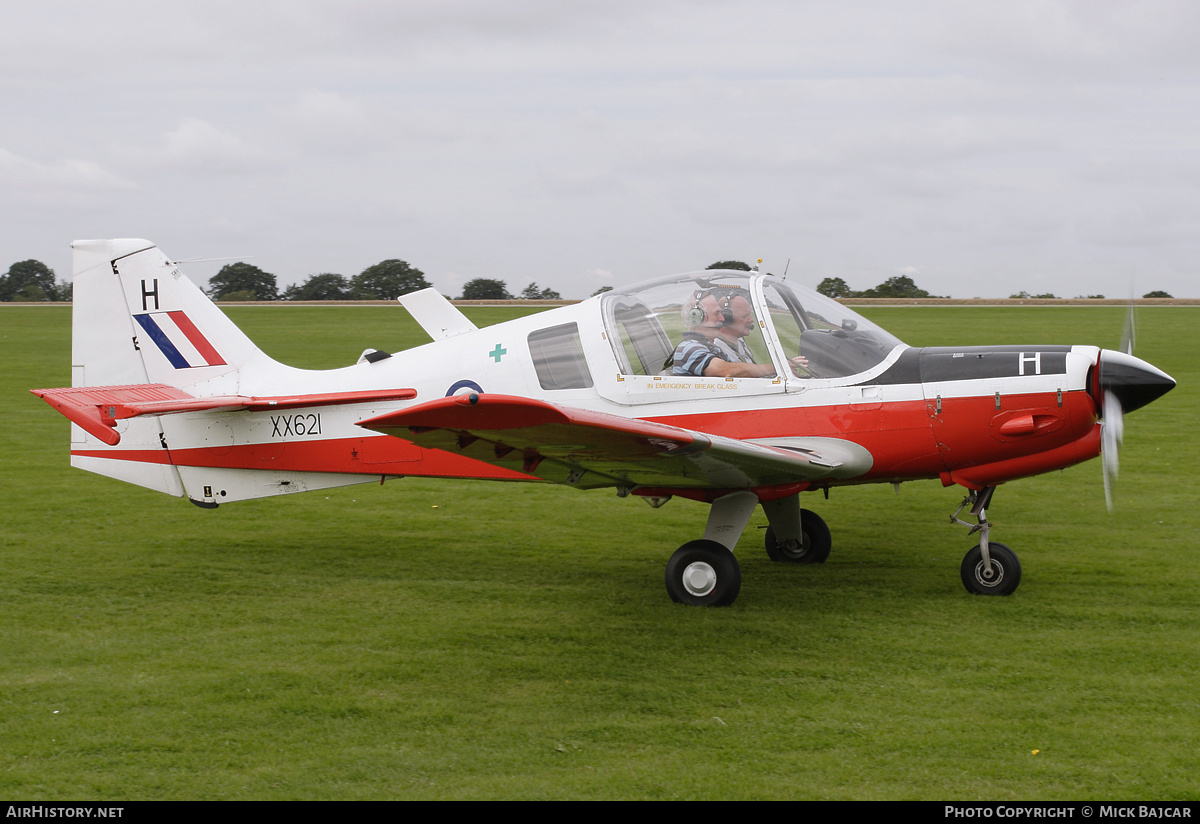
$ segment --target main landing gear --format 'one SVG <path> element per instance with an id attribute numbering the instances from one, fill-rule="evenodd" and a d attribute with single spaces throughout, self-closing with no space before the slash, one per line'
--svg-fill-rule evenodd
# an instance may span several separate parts
<path id="1" fill-rule="evenodd" d="M 694 606 L 725 606 L 733 603 L 740 591 L 741 579 L 740 567 L 732 552 L 722 544 L 711 540 L 697 540 L 685 544 L 676 551 L 668 562 L 665 575 L 666 587 L 673 601 Z"/>
<path id="2" fill-rule="evenodd" d="M 990 524 L 986 517 L 986 509 L 989 504 L 996 487 L 987 487 L 970 493 L 951 517 L 951 522 L 970 527 L 970 534 L 980 533 L 979 544 L 971 549 L 965 556 L 960 569 L 963 584 L 969 592 L 979 595 L 1009 595 L 1017 589 L 1021 579 L 1021 566 L 1015 553 L 1007 545 L 989 541 Z M 956 517 L 968 504 L 972 505 L 969 513 L 977 518 L 979 524 L 973 525 Z"/>
<path id="3" fill-rule="evenodd" d="M 777 538 L 772 527 L 768 526 L 765 535 L 765 547 L 767 555 L 772 561 L 789 563 L 806 564 L 824 563 L 830 553 L 832 542 L 830 530 L 823 520 L 815 513 L 806 509 L 799 509 L 801 533 L 800 537 L 781 540 Z"/>
<path id="4" fill-rule="evenodd" d="M 667 591 L 673 601 L 694 606 L 728 606 L 736 599 L 741 583 L 741 571 L 732 550 L 759 502 L 757 495 L 747 490 L 725 495 L 712 503 L 704 538 L 684 545 L 675 552 L 666 566 L 665 580 Z"/>
<path id="5" fill-rule="evenodd" d="M 670 597 L 677 603 L 701 606 L 724 606 L 734 603 L 741 586 L 740 568 L 732 550 L 759 502 L 755 493 L 744 491 L 729 494 L 713 502 L 704 538 L 684 545 L 675 552 L 666 567 L 665 582 Z M 832 541 L 829 528 L 818 515 L 799 507 L 798 494 L 786 498 L 762 503 L 769 522 L 765 540 L 767 554 L 774 561 L 792 563 L 823 563 L 829 555 Z"/>

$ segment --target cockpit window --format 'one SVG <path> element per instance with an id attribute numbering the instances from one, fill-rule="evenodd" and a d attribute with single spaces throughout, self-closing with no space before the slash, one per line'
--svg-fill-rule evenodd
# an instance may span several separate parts
<path id="1" fill-rule="evenodd" d="M 729 271 L 709 271 L 648 282 L 606 295 L 603 301 L 605 326 L 622 374 L 653 376 L 702 375 L 713 358 L 771 367 L 747 370 L 755 377 L 775 377 L 774 363 L 788 363 L 790 376 L 805 378 L 836 378 L 864 372 L 881 362 L 900 342 L 879 327 L 831 299 L 771 276 Z M 773 354 L 762 330 L 771 330 L 782 351 Z"/>
<path id="2" fill-rule="evenodd" d="M 866 371 L 878 364 L 901 342 L 889 333 L 832 299 L 806 289 L 800 290 L 785 282 L 764 282 L 763 293 L 771 320 L 786 357 L 802 356 L 807 363 L 800 372 L 800 377 L 823 378 L 844 377 Z"/>
<path id="3" fill-rule="evenodd" d="M 758 321 L 748 277 L 724 273 L 682 276 L 663 281 L 656 281 L 606 296 L 605 317 L 616 357 L 623 374 L 660 375 L 683 374 L 682 354 L 703 361 L 713 358 L 770 365 L 771 358 Z M 686 353 L 680 349 L 690 342 L 692 350 Z"/>

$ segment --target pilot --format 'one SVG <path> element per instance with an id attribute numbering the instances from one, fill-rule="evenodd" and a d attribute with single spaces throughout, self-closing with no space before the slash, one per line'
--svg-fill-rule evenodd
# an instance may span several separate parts
<path id="1" fill-rule="evenodd" d="M 684 303 L 682 315 L 688 330 L 672 355 L 672 374 L 711 377 L 773 377 L 776 371 L 772 365 L 742 361 L 736 350 L 724 350 L 714 341 L 726 326 L 726 322 L 734 319 L 730 308 L 722 308 L 716 296 L 710 291 L 698 290 Z"/>
<path id="2" fill-rule="evenodd" d="M 745 339 L 754 329 L 757 322 L 749 298 L 745 295 L 738 292 L 732 292 L 719 302 L 723 312 L 723 326 L 714 340 L 715 345 L 734 359 L 747 363 L 755 363 L 754 357 Z M 789 365 L 793 373 L 799 377 L 812 376 L 807 357 L 800 355 L 790 359 Z"/>
<path id="3" fill-rule="evenodd" d="M 753 331 L 756 322 L 750 302 L 744 295 L 734 292 L 717 302 L 722 309 L 723 324 L 713 342 L 726 355 L 725 360 L 734 360 L 746 363 L 755 363 L 755 359 L 744 338 Z"/>

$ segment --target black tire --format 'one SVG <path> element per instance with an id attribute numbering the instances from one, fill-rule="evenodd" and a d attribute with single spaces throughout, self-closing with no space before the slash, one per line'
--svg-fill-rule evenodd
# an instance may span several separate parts
<path id="1" fill-rule="evenodd" d="M 801 522 L 802 542 L 800 546 L 789 547 L 777 540 L 773 531 L 769 526 L 764 538 L 766 551 L 771 561 L 804 564 L 824 563 L 830 554 L 832 541 L 830 530 L 823 520 L 814 512 L 803 509 L 800 512 Z"/>
<path id="2" fill-rule="evenodd" d="M 732 552 L 718 542 L 707 540 L 697 540 L 685 544 L 674 553 L 666 567 L 665 580 L 667 590 L 673 602 L 697 606 L 726 606 L 732 604 L 739 593 L 741 581 L 740 567 Z"/>
<path id="3" fill-rule="evenodd" d="M 1020 583 L 1022 571 L 1017 555 L 1006 545 L 994 542 L 988 542 L 989 552 L 993 567 L 993 574 L 989 576 L 984 574 L 982 552 L 977 544 L 965 556 L 961 566 L 961 578 L 966 589 L 974 595 L 1008 595 L 1015 591 Z"/>

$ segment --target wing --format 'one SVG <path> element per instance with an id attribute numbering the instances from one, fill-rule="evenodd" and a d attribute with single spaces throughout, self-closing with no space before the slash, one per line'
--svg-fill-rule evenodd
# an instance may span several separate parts
<path id="1" fill-rule="evenodd" d="M 527 398 L 489 394 L 471 394 L 443 398 L 359 422 L 360 426 L 433 448 L 524 473 L 534 478 L 584 488 L 604 487 L 694 489 L 705 488 L 738 489 L 851 477 L 864 473 L 873 464 L 869 451 L 850 442 L 819 438 L 787 438 L 768 444 L 737 440 L 648 421 L 565 407 Z"/>

